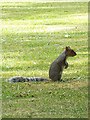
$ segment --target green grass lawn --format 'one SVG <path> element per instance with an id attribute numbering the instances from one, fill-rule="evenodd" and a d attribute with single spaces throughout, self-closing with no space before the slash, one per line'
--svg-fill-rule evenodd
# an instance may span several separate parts
<path id="1" fill-rule="evenodd" d="M 88 3 L 83 2 L 76 3 L 60 2 L 38 3 L 28 3 L 24 2 L 18 3 L 11 3 L 1 3 L 2 11 L 2 49 L 3 53 L 2 68 L 2 72 L 0 73 L 2 76 L 2 117 L 5 118 L 87 118 L 88 116 L 88 74 L 88 32 L 87 34 L 88 26 Z M 71 46 L 76 52 L 78 55 L 72 58 L 68 58 L 69 68 L 64 71 L 63 75 L 63 79 L 66 82 L 50 82 L 52 81 L 44 82 L 36 82 L 22 83 L 18 83 L 12 84 L 5 81 L 14 76 L 35 76 L 48 78 L 49 67 L 53 60 L 55 60 L 59 55 L 65 48 L 67 46 Z"/>

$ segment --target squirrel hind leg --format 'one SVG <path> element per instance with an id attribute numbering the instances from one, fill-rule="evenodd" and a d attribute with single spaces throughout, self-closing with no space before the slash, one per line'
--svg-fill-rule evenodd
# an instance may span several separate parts
<path id="1" fill-rule="evenodd" d="M 62 81 L 61 76 L 62 78 L 62 74 L 61 72 L 58 76 L 58 81 Z"/>
<path id="2" fill-rule="evenodd" d="M 61 77 L 63 76 L 60 74 L 55 76 L 54 76 L 52 80 L 53 81 L 62 81 Z"/>

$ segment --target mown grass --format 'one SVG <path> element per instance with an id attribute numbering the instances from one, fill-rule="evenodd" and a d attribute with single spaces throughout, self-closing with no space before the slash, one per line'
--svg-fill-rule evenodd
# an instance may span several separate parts
<path id="1" fill-rule="evenodd" d="M 48 3 L 1 3 L 2 9 L 2 16 L 3 22 L 2 37 L 3 60 L 2 63 L 2 72 L 0 73 L 2 76 L 2 111 L 3 109 L 2 116 L 4 118 L 62 118 L 88 118 L 88 86 L 87 82 L 88 68 L 88 53 L 87 28 L 88 24 L 87 19 L 87 14 L 88 8 L 87 3 L 59 3 L 52 2 Z M 63 78 L 65 82 L 42 82 L 20 83 L 11 84 L 5 81 L 13 76 L 36 76 L 48 78 L 48 73 L 49 67 L 52 61 L 57 58 L 60 53 L 64 50 L 65 46 L 70 46 L 77 52 L 77 56 L 72 58 L 68 59 L 69 64 L 69 68 L 64 71 Z"/>

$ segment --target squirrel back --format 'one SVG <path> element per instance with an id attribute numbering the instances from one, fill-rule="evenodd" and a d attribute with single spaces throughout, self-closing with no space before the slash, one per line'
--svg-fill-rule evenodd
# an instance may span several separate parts
<path id="1" fill-rule="evenodd" d="M 54 81 L 61 81 L 62 74 L 64 67 L 65 69 L 69 66 L 68 65 L 67 61 L 66 61 L 68 57 L 74 57 L 76 54 L 77 53 L 73 50 L 68 46 L 69 47 L 66 47 L 62 54 L 60 54 L 58 58 L 55 60 L 53 62 L 50 67 L 49 72 L 49 78 Z"/>

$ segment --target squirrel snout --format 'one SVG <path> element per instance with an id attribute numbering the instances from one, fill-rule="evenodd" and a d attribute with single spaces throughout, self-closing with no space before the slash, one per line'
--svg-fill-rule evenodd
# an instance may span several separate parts
<path id="1" fill-rule="evenodd" d="M 76 56 L 77 55 L 75 51 L 74 56 Z"/>
<path id="2" fill-rule="evenodd" d="M 77 55 L 76 52 L 73 51 L 71 55 L 72 57 Z"/>
<path id="3" fill-rule="evenodd" d="M 76 51 L 75 53 L 75 57 L 77 55 Z"/>

